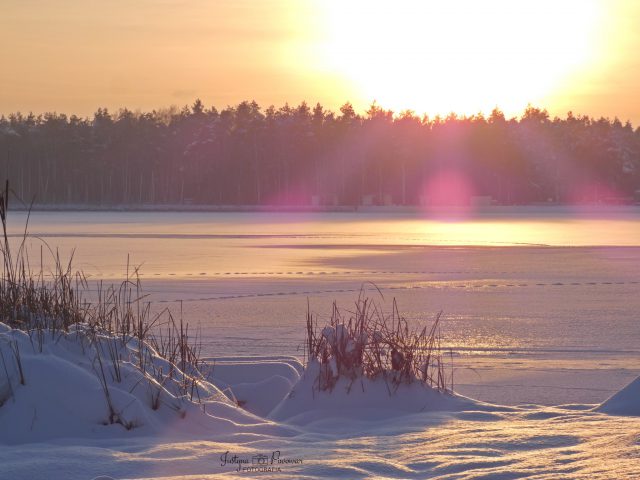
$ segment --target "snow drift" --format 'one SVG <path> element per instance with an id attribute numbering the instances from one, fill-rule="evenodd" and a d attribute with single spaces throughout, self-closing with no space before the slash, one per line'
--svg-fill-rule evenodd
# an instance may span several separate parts
<path id="1" fill-rule="evenodd" d="M 303 370 L 303 366 L 295 357 L 285 356 L 251 356 L 247 357 L 219 357 L 203 359 L 210 365 L 210 372 L 207 379 L 229 397 L 232 401 L 248 411 L 262 417 L 267 416 L 290 392 L 294 384 L 298 381 Z"/>
<path id="2" fill-rule="evenodd" d="M 61 437 L 110 438 L 134 435 L 148 435 L 169 432 L 176 435 L 224 434 L 238 431 L 241 425 L 252 425 L 253 431 L 270 431 L 278 428 L 238 407 L 214 385 L 202 378 L 191 377 L 160 356 L 148 345 L 139 345 L 137 339 L 89 334 L 87 326 L 80 324 L 72 327 L 69 332 L 34 331 L 27 333 L 0 323 L 0 443 L 9 444 L 44 441 Z M 140 369 L 141 351 L 145 367 Z"/>
<path id="3" fill-rule="evenodd" d="M 441 391 L 420 382 L 396 384 L 392 381 L 383 377 L 375 379 L 360 377 L 354 380 L 342 377 L 338 380 L 331 391 L 317 389 L 317 382 L 322 366 L 315 362 L 308 365 L 305 371 L 287 396 L 274 409 L 267 417 L 273 420 L 299 425 L 304 425 L 325 419 L 377 420 L 424 412 L 445 411 L 482 410 L 491 407 L 488 405 L 453 393 Z"/>
<path id="4" fill-rule="evenodd" d="M 608 399 L 596 408 L 596 410 L 604 413 L 618 415 L 640 416 L 640 377 L 638 377 L 618 392 L 613 395 Z"/>

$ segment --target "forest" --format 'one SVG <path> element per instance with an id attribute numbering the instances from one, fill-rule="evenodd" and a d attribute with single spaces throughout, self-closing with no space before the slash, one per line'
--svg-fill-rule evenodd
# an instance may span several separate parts
<path id="1" fill-rule="evenodd" d="M 347 102 L 335 113 L 318 104 L 261 108 L 256 102 L 247 101 L 219 110 L 196 100 L 192 105 L 142 112 L 122 109 L 115 113 L 100 107 L 91 118 L 55 113 L 37 115 L 16 113 L 0 117 L 0 170 L 20 199 L 37 204 L 103 206 L 134 205 L 285 205 L 306 206 L 408 205 L 467 205 L 475 201 L 501 205 L 544 203 L 631 203 L 640 200 L 640 129 L 615 119 L 579 116 L 569 112 L 565 118 L 551 118 L 546 110 L 529 106 L 519 118 L 508 118 L 497 108 L 488 115 L 429 117 L 406 111 L 395 114 L 374 103 L 361 115 Z"/>

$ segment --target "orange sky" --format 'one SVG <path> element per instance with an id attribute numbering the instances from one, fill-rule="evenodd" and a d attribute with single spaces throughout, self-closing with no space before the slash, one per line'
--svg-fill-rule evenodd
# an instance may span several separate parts
<path id="1" fill-rule="evenodd" d="M 89 115 L 100 106 L 146 110 L 190 103 L 198 96 L 207 104 L 222 107 L 252 98 L 262 105 L 319 101 L 334 110 L 349 99 L 361 112 L 375 98 L 382 106 L 398 111 L 407 108 L 432 114 L 488 112 L 496 105 L 512 115 L 519 114 L 528 102 L 546 107 L 554 114 L 563 115 L 567 110 L 597 116 L 616 116 L 640 125 L 640 28 L 640 2 L 633 0 L 460 0 L 439 1 L 419 0 L 158 0 L 3 0 L 0 9 L 0 113 L 54 111 Z"/>

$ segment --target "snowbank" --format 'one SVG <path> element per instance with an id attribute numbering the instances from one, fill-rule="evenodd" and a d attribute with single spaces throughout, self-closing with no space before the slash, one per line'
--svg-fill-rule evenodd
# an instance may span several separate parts
<path id="1" fill-rule="evenodd" d="M 390 381 L 380 378 L 373 380 L 362 377 L 352 382 L 342 376 L 331 391 L 319 391 L 317 387 L 317 379 L 320 366 L 316 363 L 311 363 L 287 396 L 267 417 L 277 421 L 283 421 L 290 424 L 305 425 L 326 418 L 340 419 L 377 420 L 424 412 L 445 411 L 482 410 L 492 406 L 459 395 L 441 392 L 418 381 L 408 384 L 395 385 Z"/>
<path id="2" fill-rule="evenodd" d="M 9 444 L 44 441 L 61 437 L 104 438 L 165 433 L 194 436 L 238 432 L 240 425 L 253 425 L 251 431 L 276 431 L 277 427 L 239 408 L 211 383 L 201 378 L 191 384 L 188 376 L 175 366 L 157 355 L 147 344 L 141 350 L 136 340 L 101 335 L 96 337 L 89 335 L 86 326 L 79 325 L 67 333 L 33 332 L 29 334 L 0 323 L 0 443 Z M 145 374 L 140 367 L 140 351 L 144 352 Z"/>
<path id="3" fill-rule="evenodd" d="M 596 410 L 604 413 L 618 415 L 640 416 L 640 377 L 638 377 L 618 392 L 612 396 L 596 408 Z"/>
<path id="4" fill-rule="evenodd" d="M 219 357 L 207 359 L 211 367 L 207 379 L 226 394 L 232 400 L 236 402 L 246 410 L 258 416 L 265 417 L 288 395 L 295 383 L 299 380 L 303 367 L 301 363 L 294 357 L 280 356 L 252 356 L 248 357 Z"/>

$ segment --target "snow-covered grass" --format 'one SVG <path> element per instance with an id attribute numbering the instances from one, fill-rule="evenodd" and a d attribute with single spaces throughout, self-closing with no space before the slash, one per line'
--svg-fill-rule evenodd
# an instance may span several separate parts
<path id="1" fill-rule="evenodd" d="M 267 423 L 239 408 L 216 387 L 194 372 L 187 374 L 161 356 L 149 345 L 140 345 L 136 338 L 98 334 L 85 324 L 77 324 L 65 332 L 25 332 L 0 323 L 0 443 L 10 444 L 39 442 L 65 438 L 92 438 L 97 439 L 157 435 L 202 435 L 235 431 L 235 424 L 263 424 Z M 198 402 L 192 400 L 191 387 L 197 392 Z M 140 367 L 142 351 L 144 367 Z"/>
<path id="2" fill-rule="evenodd" d="M 4 427 L 0 433 L 0 441 L 11 443 L 72 436 L 110 436 L 114 430 L 153 432 L 178 424 L 187 417 L 195 421 L 183 424 L 209 429 L 228 422 L 230 417 L 252 418 L 242 411 L 216 419 L 216 410 L 238 409 L 217 387 L 207 381 L 208 366 L 201 361 L 198 337 L 192 338 L 188 324 L 174 318 L 168 309 L 152 315 L 150 305 L 145 299 L 136 269 L 118 286 L 99 287 L 92 303 L 83 298 L 87 283 L 82 272 L 73 272 L 71 259 L 64 268 L 58 255 L 45 244 L 48 253 L 54 256 L 54 270 L 45 274 L 42 269 L 33 274 L 26 247 L 27 227 L 18 248 L 10 242 L 7 227 L 9 185 L 0 194 L 0 217 L 3 235 L 0 244 L 4 269 L 0 281 L 0 347 L 0 422 Z"/>
<path id="3" fill-rule="evenodd" d="M 453 392 L 453 377 L 447 375 L 443 358 L 439 325 L 440 313 L 431 324 L 424 325 L 419 329 L 410 329 L 408 322 L 399 312 L 395 298 L 390 314 L 385 314 L 380 305 L 365 295 L 363 289 L 358 297 L 353 311 L 340 310 L 334 301 L 330 322 L 319 330 L 315 317 L 308 311 L 306 326 L 306 359 L 308 368 L 307 375 L 314 372 L 317 391 L 331 391 L 342 378 L 349 382 L 349 389 L 359 381 L 364 386 L 363 380 L 380 381 L 386 385 L 389 395 L 395 393 L 401 385 L 410 385 L 415 382 L 442 392 Z"/>

